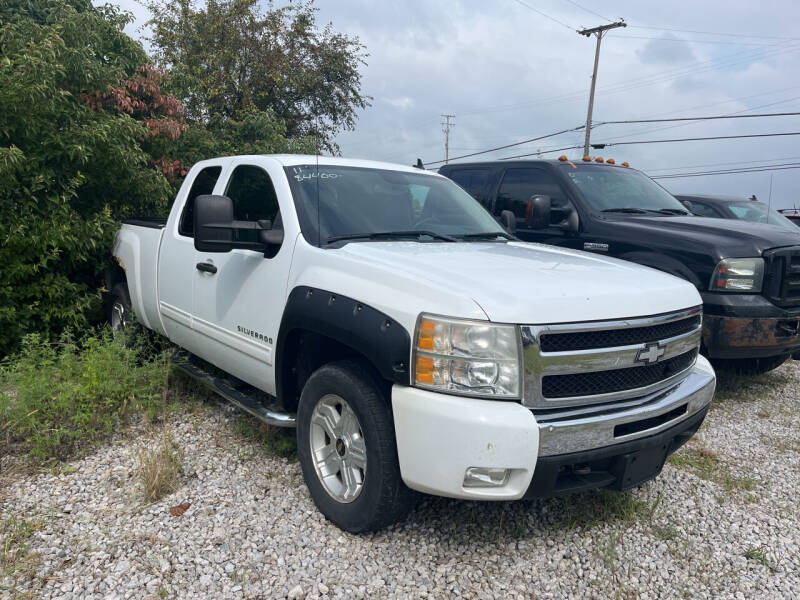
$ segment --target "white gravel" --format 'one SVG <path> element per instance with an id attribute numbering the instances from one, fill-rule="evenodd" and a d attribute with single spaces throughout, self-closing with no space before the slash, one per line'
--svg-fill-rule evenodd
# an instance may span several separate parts
<path id="1" fill-rule="evenodd" d="M 720 460 L 710 479 L 699 478 L 691 467 L 668 464 L 659 479 L 625 497 L 585 495 L 568 500 L 489 504 L 427 497 L 406 522 L 375 535 L 355 536 L 341 532 L 315 510 L 296 462 L 268 455 L 260 446 L 235 434 L 234 421 L 247 418 L 220 404 L 170 419 L 167 426 L 185 454 L 180 490 L 155 504 L 143 505 L 134 471 L 139 447 L 154 443 L 153 432 L 134 427 L 88 456 L 60 468 L 31 475 L 5 475 L 0 506 L 7 528 L 0 545 L 0 597 L 85 598 L 307 598 L 333 597 L 604 598 L 800 598 L 800 521 L 797 500 L 800 475 L 800 363 L 794 362 L 769 375 L 737 385 L 716 400 L 697 441 L 679 453 L 688 456 L 699 448 L 710 448 Z M 35 526 L 28 540 L 8 542 L 9 516 Z M 180 517 L 171 516 L 169 507 L 188 501 L 192 506 Z"/>

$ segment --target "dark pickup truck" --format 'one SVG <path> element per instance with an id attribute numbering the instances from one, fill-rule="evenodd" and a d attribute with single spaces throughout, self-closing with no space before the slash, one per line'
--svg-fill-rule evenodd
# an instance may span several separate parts
<path id="1" fill-rule="evenodd" d="M 692 216 L 678 200 L 640 171 L 627 166 L 595 161 L 570 161 L 563 157 L 558 160 L 502 161 L 448 164 L 438 171 L 453 180 L 513 229 L 520 239 L 593 252 L 627 260 L 668 272 L 695 284 L 704 301 L 703 351 L 718 368 L 745 373 L 763 373 L 779 366 L 789 357 L 800 360 L 800 233 L 770 225 Z"/>

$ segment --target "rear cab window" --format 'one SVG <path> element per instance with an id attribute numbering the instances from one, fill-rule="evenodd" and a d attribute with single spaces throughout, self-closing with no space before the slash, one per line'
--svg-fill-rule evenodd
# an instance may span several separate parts
<path id="1" fill-rule="evenodd" d="M 186 200 L 179 222 L 178 233 L 183 236 L 190 237 L 194 237 L 194 207 L 196 198 L 201 195 L 208 195 L 213 193 L 214 188 L 222 170 L 222 166 L 210 166 L 204 168 L 198 173 L 193 182 Z"/>

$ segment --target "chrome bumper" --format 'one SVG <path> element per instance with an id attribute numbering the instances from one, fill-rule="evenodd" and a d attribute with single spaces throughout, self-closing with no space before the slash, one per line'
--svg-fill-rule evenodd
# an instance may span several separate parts
<path id="1" fill-rule="evenodd" d="M 570 409 L 540 413 L 534 412 L 540 431 L 539 456 L 550 456 L 600 448 L 656 434 L 673 426 L 688 418 L 709 404 L 714 394 L 716 379 L 713 369 L 704 357 L 698 356 L 696 364 L 684 379 L 662 390 L 628 402 L 616 402 L 612 405 L 600 405 L 589 408 L 584 407 L 580 410 Z"/>

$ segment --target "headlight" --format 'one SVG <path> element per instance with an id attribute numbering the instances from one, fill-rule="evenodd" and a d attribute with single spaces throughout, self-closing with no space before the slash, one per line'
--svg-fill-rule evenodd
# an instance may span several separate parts
<path id="1" fill-rule="evenodd" d="M 763 258 L 731 258 L 720 261 L 715 270 L 711 279 L 710 286 L 710 291 L 727 292 L 761 292 L 765 267 Z"/>
<path id="2" fill-rule="evenodd" d="M 422 314 L 417 321 L 413 362 L 414 384 L 419 387 L 464 395 L 513 399 L 519 398 L 521 394 L 520 339 L 516 326 L 490 323 L 485 321 L 471 321 L 430 316 Z"/>

